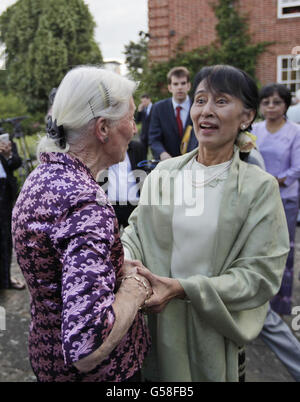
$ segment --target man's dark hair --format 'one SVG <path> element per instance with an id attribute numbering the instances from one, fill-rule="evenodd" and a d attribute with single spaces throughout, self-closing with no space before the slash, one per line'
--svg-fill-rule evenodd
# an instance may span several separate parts
<path id="1" fill-rule="evenodd" d="M 187 68 L 182 66 L 178 66 L 180 67 L 175 67 L 170 70 L 167 75 L 167 78 L 168 84 L 171 84 L 172 75 L 178 78 L 185 77 L 187 78 L 187 82 L 190 82 L 190 74 Z"/>

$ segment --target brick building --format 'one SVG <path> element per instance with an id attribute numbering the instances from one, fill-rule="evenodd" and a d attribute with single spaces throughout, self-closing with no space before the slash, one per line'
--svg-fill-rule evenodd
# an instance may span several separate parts
<path id="1" fill-rule="evenodd" d="M 247 17 L 249 29 L 253 43 L 265 41 L 277 42 L 273 45 L 269 46 L 265 52 L 259 57 L 256 74 L 262 85 L 276 81 L 287 85 L 293 93 L 300 88 L 300 0 L 238 0 L 236 4 L 240 14 Z M 150 59 L 154 61 L 161 61 L 168 60 L 173 54 L 177 44 L 184 39 L 184 50 L 188 51 L 204 45 L 208 45 L 216 39 L 215 27 L 217 20 L 211 6 L 211 1 L 205 0 L 148 0 L 149 34 L 150 32 L 149 53 Z M 298 50 L 299 57 L 291 55 Z"/>

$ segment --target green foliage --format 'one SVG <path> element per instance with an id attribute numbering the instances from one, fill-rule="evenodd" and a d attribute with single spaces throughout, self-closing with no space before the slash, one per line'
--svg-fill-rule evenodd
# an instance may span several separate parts
<path id="1" fill-rule="evenodd" d="M 255 70 L 258 56 L 265 51 L 266 47 L 272 43 L 270 42 L 263 42 L 256 44 L 252 44 L 250 35 L 248 31 L 247 17 L 239 14 L 236 6 L 237 0 L 219 0 L 217 4 L 213 5 L 213 8 L 218 21 L 216 28 L 218 40 L 218 49 L 220 53 L 220 62 L 223 64 L 230 64 L 242 69 L 255 78 Z"/>
<path id="2" fill-rule="evenodd" d="M 128 68 L 130 74 L 135 80 L 140 81 L 142 78 L 143 71 L 147 68 L 148 60 L 148 46 L 149 34 L 148 34 L 140 30 L 139 35 L 140 38 L 138 42 L 129 41 L 131 42 L 127 45 L 125 45 L 125 49 L 124 53 L 126 58 L 125 59 L 125 63 L 127 64 Z"/>
<path id="3" fill-rule="evenodd" d="M 0 92 L 3 93 L 7 93 L 7 71 L 5 70 L 0 70 Z"/>
<path id="4" fill-rule="evenodd" d="M 255 78 L 255 70 L 258 56 L 265 51 L 266 47 L 272 43 L 264 42 L 252 45 L 250 36 L 248 32 L 248 26 L 245 17 L 239 15 L 236 5 L 236 0 L 219 0 L 212 5 L 218 21 L 216 26 L 217 40 L 208 46 L 203 46 L 188 52 L 183 51 L 186 38 L 180 38 L 177 44 L 174 55 L 169 61 L 150 64 L 140 64 L 139 76 L 142 77 L 138 92 L 148 92 L 154 101 L 161 99 L 168 96 L 166 81 L 167 72 L 173 67 L 178 66 L 184 66 L 188 68 L 191 74 L 191 80 L 202 67 L 217 64 L 229 64 L 241 68 Z M 134 59 L 126 59 L 130 73 L 135 67 L 131 63 L 139 58 L 136 54 Z M 135 46 L 131 42 L 131 48 L 138 51 L 139 47 Z M 143 55 L 146 48 L 142 48 Z M 147 47 L 147 42 L 143 44 Z M 135 79 L 136 75 L 132 74 Z"/>
<path id="5" fill-rule="evenodd" d="M 79 64 L 103 64 L 102 55 L 93 37 L 95 23 L 86 4 L 81 0 L 19 0 L 4 13 L 0 16 L 0 41 L 5 43 L 7 55 L 6 61 L 7 75 L 7 87 L 10 92 L 20 95 L 27 107 L 29 112 L 36 112 L 45 113 L 48 105 L 48 95 L 51 89 L 58 86 L 62 78 L 69 69 Z"/>
<path id="6" fill-rule="evenodd" d="M 36 151 L 39 140 L 41 135 L 38 133 L 30 136 L 25 136 L 25 139 L 15 138 L 14 140 L 17 146 L 18 152 L 20 156 L 23 161 L 22 167 L 17 170 L 14 174 L 17 180 L 18 188 L 21 189 L 26 179 L 32 168 L 36 167 L 38 163 L 36 155 Z M 31 163 L 26 163 L 30 161 L 29 158 Z"/>
<path id="7" fill-rule="evenodd" d="M 26 115 L 27 111 L 26 107 L 22 101 L 16 96 L 9 94 L 3 95 L 5 94 L 0 93 L 0 119 L 4 119 L 16 116 Z"/>
<path id="8" fill-rule="evenodd" d="M 38 113 L 33 114 L 29 114 L 25 104 L 21 101 L 19 97 L 10 93 L 5 94 L 5 93 L 0 92 L 0 120 L 5 119 L 11 118 L 19 116 L 26 116 L 29 118 L 22 120 L 21 125 L 22 129 L 25 135 L 32 135 L 45 129 L 44 114 Z M 1 124 L 5 131 L 13 134 L 13 127 L 10 123 Z"/>
<path id="9" fill-rule="evenodd" d="M 144 77 L 140 87 L 142 90 L 151 94 L 152 100 L 156 101 L 168 96 L 167 84 L 167 74 L 170 69 L 176 66 L 184 66 L 190 71 L 192 80 L 194 76 L 202 66 L 218 64 L 220 61 L 219 54 L 213 46 L 209 46 L 196 49 L 190 52 L 177 52 L 175 56 L 166 62 L 154 63 L 144 72 Z"/>

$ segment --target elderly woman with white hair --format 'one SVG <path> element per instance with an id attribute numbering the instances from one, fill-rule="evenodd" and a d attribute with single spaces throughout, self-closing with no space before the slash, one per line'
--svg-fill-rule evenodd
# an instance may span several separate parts
<path id="1" fill-rule="evenodd" d="M 136 130 L 134 119 L 135 107 L 132 96 L 136 85 L 125 78 L 96 67 L 81 66 L 70 71 L 63 79 L 57 91 L 47 129 L 47 136 L 41 140 L 38 149 L 40 164 L 26 180 L 13 211 L 13 238 L 17 258 L 26 280 L 31 296 L 31 321 L 29 341 L 30 363 L 39 381 L 139 381 L 139 374 L 145 356 L 150 346 L 150 340 L 143 316 L 139 309 L 152 292 L 148 281 L 136 273 L 135 263 L 124 262 L 124 255 L 114 211 L 96 180 L 98 172 L 124 159 L 128 144 Z"/>

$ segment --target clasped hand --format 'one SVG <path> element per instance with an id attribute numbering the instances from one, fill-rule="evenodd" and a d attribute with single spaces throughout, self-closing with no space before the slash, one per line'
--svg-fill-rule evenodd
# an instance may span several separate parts
<path id="1" fill-rule="evenodd" d="M 276 177 L 276 179 L 280 187 L 286 187 L 285 183 L 286 177 L 280 178 Z"/>
<path id="2" fill-rule="evenodd" d="M 160 313 L 167 305 L 172 299 L 176 297 L 180 298 L 184 298 L 185 294 L 184 290 L 178 280 L 172 278 L 162 277 L 154 274 L 145 267 L 144 267 L 140 261 L 125 261 L 121 271 L 122 275 L 120 279 L 125 275 L 132 274 L 136 274 L 140 276 L 149 283 L 149 287 L 151 288 L 151 296 L 146 299 L 142 308 L 146 312 L 156 313 Z"/>
<path id="3" fill-rule="evenodd" d="M 117 281 L 117 289 L 120 289 L 122 283 L 125 281 L 127 282 L 126 290 L 133 293 L 140 300 L 138 305 L 141 309 L 141 305 L 144 305 L 145 301 L 152 295 L 152 288 L 150 282 L 144 277 L 138 273 L 137 269 L 142 266 L 141 262 L 136 260 L 128 261 L 130 260 L 125 260 L 123 265 L 120 270 L 118 274 Z M 141 301 L 140 296 L 144 297 Z M 129 279 L 130 281 L 130 286 L 129 283 Z M 142 296 L 141 291 L 143 294 Z"/>

